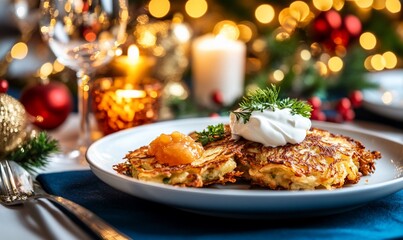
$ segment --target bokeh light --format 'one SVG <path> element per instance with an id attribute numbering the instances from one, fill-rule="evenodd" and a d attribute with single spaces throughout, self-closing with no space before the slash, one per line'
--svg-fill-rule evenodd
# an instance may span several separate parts
<path id="1" fill-rule="evenodd" d="M 333 0 L 333 8 L 338 11 L 339 11 L 344 7 L 345 1 L 346 0 Z"/>
<path id="2" fill-rule="evenodd" d="M 151 15 L 157 18 L 161 18 L 167 15 L 170 10 L 170 4 L 169 0 L 151 0 L 148 5 L 148 8 Z"/>
<path id="3" fill-rule="evenodd" d="M 401 2 L 398 0 L 386 0 L 385 3 L 385 7 L 389 12 L 394 13 L 399 13 L 401 10 Z"/>
<path id="4" fill-rule="evenodd" d="M 275 11 L 273 7 L 271 5 L 267 4 L 263 4 L 259 6 L 258 6 L 255 11 L 255 19 L 261 23 L 265 24 L 269 23 L 274 19 L 275 15 Z"/>
<path id="5" fill-rule="evenodd" d="M 42 66 L 41 66 L 39 70 L 39 74 L 40 78 L 44 79 L 48 77 L 53 71 L 53 64 L 49 62 L 44 63 Z"/>
<path id="6" fill-rule="evenodd" d="M 292 3 L 291 2 L 289 9 L 290 15 L 299 22 L 303 22 L 309 15 L 310 11 L 308 4 L 302 1 L 296 1 Z"/>
<path id="7" fill-rule="evenodd" d="M 308 50 L 304 49 L 305 50 L 302 50 L 300 54 L 301 58 L 302 59 L 306 61 L 307 61 L 311 59 L 311 54 Z"/>
<path id="8" fill-rule="evenodd" d="M 239 30 L 239 39 L 245 42 L 249 42 L 254 36 L 256 33 L 256 28 L 253 23 L 249 22 L 243 22 L 237 25 L 237 26 Z"/>
<path id="9" fill-rule="evenodd" d="M 373 2 L 373 0 L 356 0 L 354 1 L 358 7 L 363 8 L 370 8 L 372 6 Z"/>
<path id="10" fill-rule="evenodd" d="M 392 69 L 396 67 L 397 63 L 397 57 L 393 52 L 389 51 L 386 52 L 382 55 L 385 60 L 385 68 L 390 69 Z"/>
<path id="11" fill-rule="evenodd" d="M 207 12 L 208 8 L 208 3 L 204 0 L 188 0 L 185 5 L 185 10 L 188 15 L 193 18 L 199 18 L 201 17 Z"/>
<path id="12" fill-rule="evenodd" d="M 218 22 L 214 27 L 213 33 L 216 35 L 219 35 L 224 37 L 228 39 L 232 39 L 234 40 L 238 39 L 240 33 L 236 23 L 232 21 L 227 20 L 223 20 L 225 21 Z"/>
<path id="13" fill-rule="evenodd" d="M 359 39 L 359 40 L 361 47 L 367 50 L 371 50 L 374 49 L 377 43 L 377 42 L 376 38 L 374 34 L 370 32 L 366 32 L 362 34 L 361 35 Z"/>
<path id="14" fill-rule="evenodd" d="M 65 68 L 66 67 L 62 64 L 56 59 L 53 64 L 53 71 L 56 72 L 60 72 L 64 70 Z"/>
<path id="15" fill-rule="evenodd" d="M 335 57 L 331 57 L 328 62 L 328 68 L 333 72 L 337 72 L 341 71 L 341 68 L 342 70 L 344 63 L 343 65 L 343 60 L 339 57 L 337 56 L 333 56 Z"/>
<path id="16" fill-rule="evenodd" d="M 393 94 L 389 91 L 385 91 L 382 95 L 382 97 L 381 98 L 383 103 L 387 105 L 391 104 L 393 100 Z"/>
<path id="17" fill-rule="evenodd" d="M 313 4 L 315 8 L 321 11 L 327 11 L 331 9 L 333 5 L 333 0 L 313 0 Z"/>
<path id="18" fill-rule="evenodd" d="M 376 54 L 372 56 L 371 61 L 371 65 L 374 70 L 379 71 L 384 70 L 385 66 L 386 66 L 386 62 L 382 55 L 378 54 Z"/>
<path id="19" fill-rule="evenodd" d="M 17 42 L 12 48 L 10 53 L 12 58 L 15 59 L 19 59 L 19 60 L 23 59 L 27 56 L 28 52 L 28 46 L 23 42 Z"/>
<path id="20" fill-rule="evenodd" d="M 278 82 L 282 81 L 283 80 L 285 76 L 283 71 L 278 69 L 279 70 L 275 70 L 273 73 L 273 79 Z"/>
<path id="21" fill-rule="evenodd" d="M 374 0 L 372 7 L 373 9 L 378 10 L 383 10 L 385 7 L 385 0 Z"/>
<path id="22" fill-rule="evenodd" d="M 325 63 L 321 62 L 322 61 L 317 61 L 316 64 L 316 68 L 318 73 L 322 76 L 326 76 L 328 73 L 328 69 Z"/>

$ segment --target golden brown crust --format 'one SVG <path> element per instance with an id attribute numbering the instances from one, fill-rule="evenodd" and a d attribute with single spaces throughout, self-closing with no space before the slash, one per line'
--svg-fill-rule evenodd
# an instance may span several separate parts
<path id="1" fill-rule="evenodd" d="M 241 179 L 250 181 L 250 184 L 272 189 L 315 189 L 322 188 L 331 189 L 341 187 L 348 183 L 357 183 L 362 175 L 367 175 L 375 172 L 375 160 L 381 158 L 380 152 L 366 150 L 362 143 L 349 137 L 334 134 L 322 129 L 312 128 L 308 131 L 307 136 L 304 141 L 299 144 L 289 144 L 278 147 L 266 147 L 259 143 L 248 141 L 243 139 L 235 140 L 231 139 L 231 131 L 228 123 L 225 127 L 225 135 L 223 139 L 204 145 L 205 152 L 202 158 L 190 164 L 171 166 L 159 163 L 154 158 L 148 154 L 148 147 L 144 146 L 129 153 L 125 156 L 126 162 L 113 166 L 117 172 L 128 175 L 141 180 L 159 182 L 177 186 L 202 187 L 214 184 L 223 184 Z M 197 139 L 196 133 L 190 133 L 191 138 Z"/>
<path id="2" fill-rule="evenodd" d="M 313 128 L 308 132 L 304 141 L 299 144 L 289 144 L 279 147 L 265 147 L 261 144 L 252 142 L 245 143 L 242 150 L 243 154 L 237 161 L 240 170 L 245 173 L 243 177 L 250 180 L 254 184 L 275 189 L 306 189 L 325 188 L 330 189 L 340 187 L 347 183 L 357 183 L 362 175 L 367 175 L 374 172 L 375 168 L 375 160 L 380 158 L 381 154 L 376 151 L 371 152 L 366 150 L 362 143 L 351 138 L 340 135 L 333 134 L 325 130 Z"/>
<path id="3" fill-rule="evenodd" d="M 141 180 L 157 182 L 169 184 L 177 186 L 202 187 L 214 184 L 224 184 L 229 182 L 233 183 L 243 174 L 236 169 L 236 163 L 234 159 L 235 154 L 239 154 L 241 146 L 236 144 L 234 140 L 231 140 L 230 134 L 227 133 L 223 139 L 209 144 L 205 146 L 203 156 L 190 164 L 184 164 L 172 166 L 160 163 L 152 156 L 148 152 L 148 146 L 144 146 L 128 153 L 124 158 L 126 162 L 115 165 L 114 169 L 118 172 Z M 189 135 L 196 138 L 195 133 Z"/>

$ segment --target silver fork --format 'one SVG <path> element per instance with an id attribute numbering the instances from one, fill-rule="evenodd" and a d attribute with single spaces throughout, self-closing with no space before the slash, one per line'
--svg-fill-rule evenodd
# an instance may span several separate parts
<path id="1" fill-rule="evenodd" d="M 6 160 L 0 160 L 0 202 L 4 205 L 8 206 L 22 204 L 27 201 L 39 198 L 45 198 L 60 205 L 69 211 L 85 224 L 98 236 L 103 239 L 131 239 L 108 224 L 100 218 L 90 211 L 79 205 L 69 200 L 59 196 L 48 194 L 44 192 L 38 193 L 34 191 L 32 177 L 27 171 L 15 162 Z"/>

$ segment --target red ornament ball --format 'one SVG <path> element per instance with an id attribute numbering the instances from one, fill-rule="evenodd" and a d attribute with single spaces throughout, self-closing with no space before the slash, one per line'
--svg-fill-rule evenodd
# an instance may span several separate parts
<path id="1" fill-rule="evenodd" d="M 6 93 L 8 90 L 9 85 L 7 80 L 3 79 L 1 79 L 0 82 L 0 93 Z"/>
<path id="2" fill-rule="evenodd" d="M 54 129 L 60 126 L 66 119 L 72 110 L 72 98 L 71 93 L 67 87 L 63 83 L 57 82 L 51 82 L 47 84 L 39 84 L 27 87 L 21 94 L 20 101 L 24 106 L 28 114 L 32 116 L 32 123 L 41 129 L 48 130 Z"/>

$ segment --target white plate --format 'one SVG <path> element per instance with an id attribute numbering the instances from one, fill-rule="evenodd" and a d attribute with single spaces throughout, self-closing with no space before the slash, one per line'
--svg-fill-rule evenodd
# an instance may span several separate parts
<path id="1" fill-rule="evenodd" d="M 121 131 L 107 136 L 97 141 L 90 146 L 87 152 L 87 158 L 92 171 L 104 182 L 117 189 L 137 197 L 172 206 L 177 208 L 209 215 L 248 218 L 281 218 L 322 215 L 342 212 L 362 205 L 374 200 L 379 199 L 403 189 L 403 144 L 375 136 L 367 132 L 344 129 L 342 125 L 323 122 L 314 122 L 314 126 L 320 127 L 335 133 L 344 134 L 360 141 L 370 150 L 379 150 L 382 154 L 382 159 L 377 161 L 375 174 L 363 177 L 359 183 L 335 190 L 291 191 L 253 190 L 239 188 L 239 185 L 229 186 L 222 188 L 181 188 L 163 184 L 144 182 L 118 174 L 112 169 L 112 165 L 123 161 L 123 157 L 130 151 L 147 144 L 162 133 L 170 133 L 175 130 L 187 133 L 195 130 L 200 131 L 210 125 L 227 122 L 229 118 L 195 118 L 161 122 Z"/>
<path id="2" fill-rule="evenodd" d="M 385 71 L 367 74 L 366 78 L 368 81 L 379 85 L 379 88 L 373 89 L 367 89 L 363 90 L 363 106 L 369 110 L 380 115 L 393 119 L 398 120 L 403 120 L 403 70 L 389 70 Z"/>

